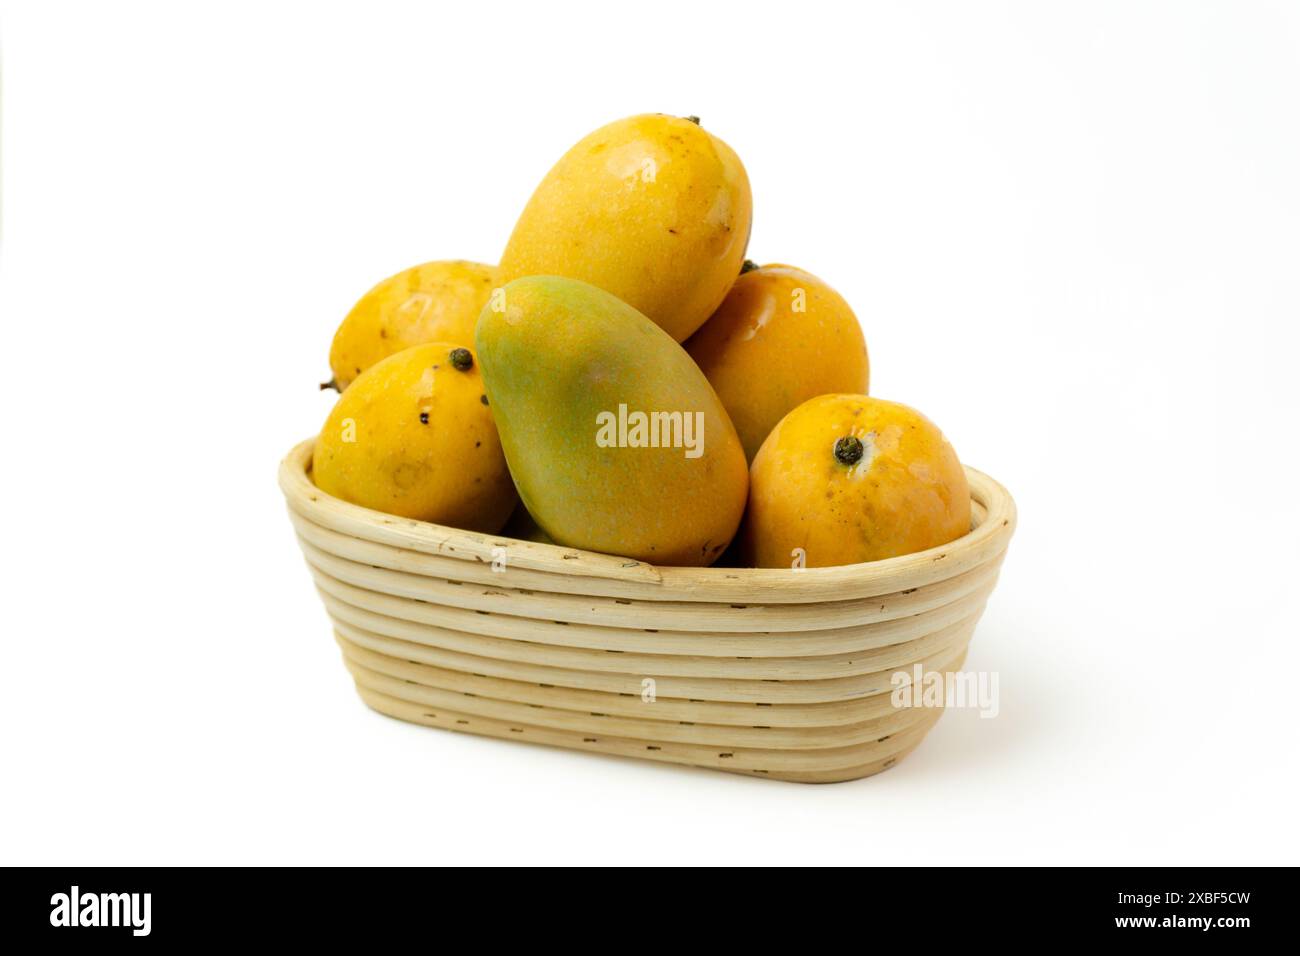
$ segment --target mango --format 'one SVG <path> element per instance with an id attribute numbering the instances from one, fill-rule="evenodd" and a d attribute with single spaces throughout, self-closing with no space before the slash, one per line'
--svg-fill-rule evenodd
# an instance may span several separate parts
<path id="1" fill-rule="evenodd" d="M 796 267 L 776 264 L 746 269 L 733 285 L 720 307 L 684 346 L 708 378 L 728 412 L 751 462 L 766 436 L 786 414 L 809 398 L 828 393 L 867 394 L 869 383 L 869 358 L 861 327 L 849 304 L 825 282 Z"/>
<path id="2" fill-rule="evenodd" d="M 382 359 L 410 347 L 431 342 L 448 342 L 464 346 L 472 346 L 474 325 L 493 288 L 500 285 L 497 267 L 461 260 L 433 261 L 404 270 L 378 283 L 355 304 L 336 331 L 330 351 L 330 365 L 334 378 L 328 385 L 344 390 L 356 376 Z"/>
<path id="3" fill-rule="evenodd" d="M 379 361 L 356 378 L 339 399 L 327 419 L 314 448 L 312 476 L 317 486 L 328 494 L 376 511 L 486 533 L 497 533 L 518 501 L 487 402 L 477 361 L 472 351 L 455 343 L 440 342 L 416 346 Z"/>
<path id="4" fill-rule="evenodd" d="M 623 119 L 596 130 L 571 148 L 540 183 L 517 222 L 502 257 L 501 268 L 505 282 L 529 275 L 557 275 L 585 281 L 609 292 L 652 319 L 678 342 L 686 340 L 719 306 L 742 266 L 751 226 L 752 202 L 748 176 L 735 151 L 700 126 L 697 120 L 650 113 Z"/>
<path id="5" fill-rule="evenodd" d="M 861 395 L 837 394 L 814 397 L 786 415 L 763 443 L 751 466 L 751 491 L 740 544 L 742 561 L 749 566 L 771 568 L 835 566 L 883 559 L 943 545 L 969 532 L 971 524 L 970 492 L 959 458 L 938 427 L 911 407 Z"/>
<path id="6" fill-rule="evenodd" d="M 666 332 L 631 306 L 593 285 L 563 277 L 537 276 L 511 281 L 481 314 L 475 335 L 487 391 L 507 461 L 524 505 L 543 531 L 560 545 L 612 553 L 663 565 L 701 566 L 714 562 L 732 539 L 744 510 L 748 478 L 743 449 L 723 406 L 694 362 Z"/>

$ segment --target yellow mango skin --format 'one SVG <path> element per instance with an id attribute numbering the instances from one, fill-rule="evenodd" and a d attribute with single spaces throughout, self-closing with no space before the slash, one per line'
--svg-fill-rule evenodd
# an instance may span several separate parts
<path id="1" fill-rule="evenodd" d="M 358 505 L 391 514 L 486 533 L 498 532 L 518 502 L 485 394 L 478 362 L 465 371 L 454 367 L 448 356 L 460 344 L 442 342 L 419 345 L 382 360 L 363 372 L 340 397 L 320 433 L 313 454 L 313 480 L 322 491 Z"/>
<path id="2" fill-rule="evenodd" d="M 796 563 L 794 548 L 803 549 L 805 567 L 836 566 L 883 559 L 941 546 L 969 532 L 971 519 L 970 496 L 966 476 L 956 454 L 939 429 L 919 412 L 900 404 L 860 395 L 837 394 L 812 398 L 787 415 L 765 440 L 751 467 L 751 491 L 741 539 L 742 561 L 751 567 L 790 568 Z M 849 466 L 836 458 L 834 449 L 840 437 L 855 436 L 863 445 L 861 460 Z"/>
<path id="3" fill-rule="evenodd" d="M 537 188 L 520 217 L 502 257 L 501 268 L 505 281 L 532 275 L 556 275 L 582 280 L 612 293 L 653 320 L 678 342 L 684 341 L 716 310 L 741 269 L 751 227 L 752 201 L 747 173 L 734 150 L 690 120 L 659 114 L 646 114 L 619 120 L 593 132 L 566 152 Z"/>
<path id="4" fill-rule="evenodd" d="M 382 359 L 416 345 L 433 342 L 449 342 L 468 347 L 473 345 L 474 325 L 493 288 L 501 284 L 498 267 L 462 260 L 433 261 L 407 269 L 378 283 L 357 302 L 336 331 L 330 351 L 330 364 L 335 384 L 341 392 L 360 373 Z"/>
<path id="5" fill-rule="evenodd" d="M 737 279 L 720 307 L 685 346 L 718 393 L 739 435 L 751 462 L 765 438 L 787 413 L 811 397 L 830 393 L 868 394 L 870 361 L 861 327 L 849 304 L 826 283 L 805 271 L 787 265 L 773 264 L 750 270 Z"/>
<path id="6" fill-rule="evenodd" d="M 627 304 L 589 284 L 559 277 L 526 277 L 504 286 L 504 311 L 487 306 L 479 319 L 476 339 L 488 394 L 512 475 L 526 509 L 556 544 L 621 555 L 661 565 L 702 566 L 719 558 L 734 535 L 744 510 L 749 475 L 740 442 L 716 394 L 685 351 L 654 323 Z M 689 459 L 683 447 L 602 447 L 598 442 L 601 412 L 617 414 L 621 403 L 630 411 L 703 413 L 702 454 Z"/>

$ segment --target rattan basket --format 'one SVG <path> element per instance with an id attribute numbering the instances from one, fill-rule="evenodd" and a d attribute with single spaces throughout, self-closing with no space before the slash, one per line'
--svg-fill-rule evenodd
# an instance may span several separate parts
<path id="1" fill-rule="evenodd" d="M 310 481 L 311 440 L 294 447 L 280 467 L 280 482 L 297 536 L 361 698 L 385 715 L 429 726 L 569 748 L 807 782 L 831 782 L 860 778 L 888 768 L 917 746 L 942 712 L 938 708 L 894 707 L 892 674 L 960 669 L 1015 525 L 1015 505 L 1004 488 L 981 472 L 967 468 L 973 503 L 972 532 L 941 548 L 863 565 L 794 570 L 658 567 L 618 557 L 450 528 L 374 512 L 326 495 Z"/>

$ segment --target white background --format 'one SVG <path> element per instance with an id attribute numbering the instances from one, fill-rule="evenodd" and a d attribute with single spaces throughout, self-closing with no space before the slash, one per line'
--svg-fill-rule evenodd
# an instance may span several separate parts
<path id="1" fill-rule="evenodd" d="M 3 7 L 3 262 L 0 274 L 0 634 L 0 862 L 56 864 L 301 862 L 916 863 L 1292 863 L 1297 861 L 1297 326 L 1300 310 L 1300 15 L 1294 5 L 1254 3 L 923 4 L 659 2 L 648 4 L 5 3 Z M 494 261 L 532 188 L 568 145 L 603 122 L 645 110 L 697 115 L 744 158 L 756 196 L 751 258 L 797 264 L 832 282 L 856 308 L 872 351 L 872 393 L 916 405 L 942 426 L 966 461 L 1000 478 L 1017 497 L 1022 521 L 968 663 L 1000 674 L 1001 716 L 954 711 L 898 769 L 860 782 L 816 788 L 555 751 L 421 729 L 373 715 L 355 697 L 292 535 L 274 477 L 281 454 L 320 427 L 331 400 L 318 392 L 335 323 L 374 281 L 418 261 L 455 257 Z"/>

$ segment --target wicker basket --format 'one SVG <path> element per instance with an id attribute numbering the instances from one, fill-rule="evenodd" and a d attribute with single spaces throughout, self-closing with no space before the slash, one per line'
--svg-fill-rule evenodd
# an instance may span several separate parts
<path id="1" fill-rule="evenodd" d="M 967 468 L 973 503 L 972 532 L 941 548 L 868 564 L 797 570 L 663 568 L 607 555 L 448 528 L 374 512 L 325 495 L 310 482 L 311 440 L 294 447 L 281 465 L 280 480 L 297 536 L 360 695 L 369 706 L 386 715 L 429 726 L 576 749 L 808 782 L 853 780 L 889 768 L 919 744 L 942 710 L 893 706 L 891 676 L 897 671 L 960 669 L 1015 525 L 1015 506 L 1004 488 L 980 472 Z"/>

